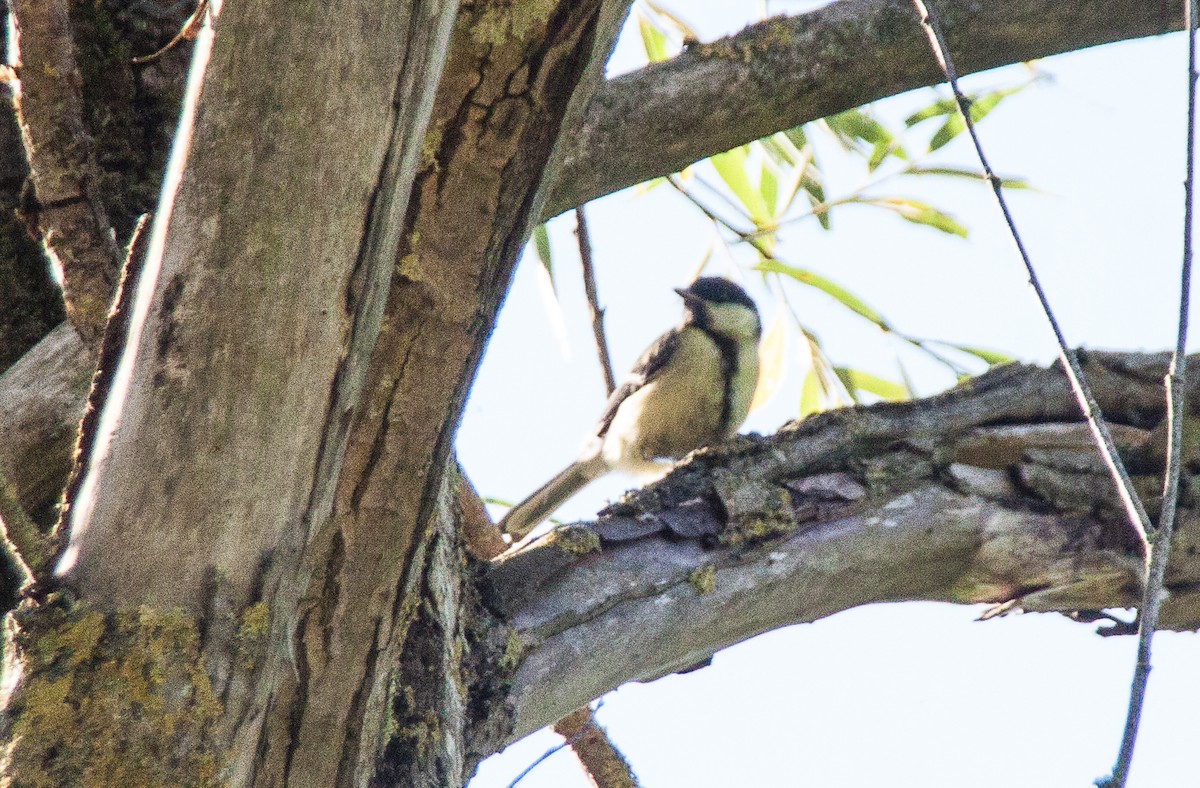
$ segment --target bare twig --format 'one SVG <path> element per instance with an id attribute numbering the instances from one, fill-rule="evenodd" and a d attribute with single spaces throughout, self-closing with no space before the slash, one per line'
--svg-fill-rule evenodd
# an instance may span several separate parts
<path id="1" fill-rule="evenodd" d="M 758 252 L 764 260 L 777 262 L 786 265 L 790 265 L 775 255 L 772 249 L 763 239 L 763 230 L 747 231 L 741 230 L 707 206 L 688 190 L 674 175 L 666 176 L 667 182 L 681 194 L 717 226 L 722 227 L 737 236 L 738 240 L 748 244 Z M 965 371 L 961 365 L 929 347 L 931 340 L 916 338 L 898 330 L 884 319 L 876 320 L 864 317 L 886 334 L 892 336 L 921 351 L 947 368 L 957 376 Z"/>
<path id="2" fill-rule="evenodd" d="M 599 306 L 589 229 L 583 205 L 575 209 L 577 227 L 576 232 L 586 295 L 588 301 L 597 351 L 605 382 L 607 393 L 612 394 L 616 387 L 616 383 L 604 327 L 604 309 Z"/>
<path id="3" fill-rule="evenodd" d="M 989 182 L 1025 266 L 1028 277 L 1057 340 L 1062 367 L 1112 478 L 1148 563 L 1151 551 L 1148 535 L 1151 528 L 1148 515 L 1123 463 L 1098 405 L 1084 377 L 1075 353 L 1068 345 L 1039 280 L 1004 197 L 1001 180 L 995 174 L 988 162 L 970 114 L 969 101 L 959 88 L 956 71 L 936 16 L 923 0 L 913 0 L 934 53 L 950 86 L 984 172 L 984 177 Z"/>
<path id="4" fill-rule="evenodd" d="M 46 246 L 58 256 L 64 272 L 64 295 L 69 320 L 89 345 L 100 341 L 122 256 L 99 194 L 99 170 L 95 161 L 93 141 L 84 124 L 80 76 L 76 60 L 67 4 L 64 0 L 15 0 L 13 7 L 20 35 L 21 65 L 18 72 L 21 80 L 20 122 L 36 195 L 36 215 L 30 218 L 39 227 Z"/>
<path id="5" fill-rule="evenodd" d="M 194 11 L 183 24 L 174 37 L 166 44 L 156 51 L 148 55 L 131 58 L 130 62 L 136 65 L 143 65 L 148 64 L 160 58 L 184 41 L 190 41 L 195 39 L 203 25 L 208 8 L 209 0 L 199 0 Z"/>
<path id="6" fill-rule="evenodd" d="M 560 720 L 554 726 L 555 732 L 564 737 L 599 788 L 637 788 L 638 783 L 628 762 L 611 741 L 604 729 L 597 724 L 593 711 L 589 706 L 583 706 Z"/>
<path id="7" fill-rule="evenodd" d="M 1186 374 L 1186 351 L 1192 258 L 1192 225 L 1193 221 L 1196 99 L 1197 74 L 1195 29 L 1197 12 L 1196 0 L 1184 0 L 1184 19 L 1188 37 L 1188 101 L 1186 155 L 1184 190 L 1185 199 L 1179 316 L 1176 346 L 1165 382 L 1168 398 L 1169 435 L 1161 511 L 1149 563 L 1139 618 L 1137 657 L 1120 751 L 1111 776 L 1098 781 L 1099 785 L 1114 788 L 1124 788 L 1130 770 L 1149 676 L 1152 639 L 1157 626 L 1162 601 L 1165 570 L 1169 556 L 1178 498 L 1184 413 L 1184 393 Z"/>

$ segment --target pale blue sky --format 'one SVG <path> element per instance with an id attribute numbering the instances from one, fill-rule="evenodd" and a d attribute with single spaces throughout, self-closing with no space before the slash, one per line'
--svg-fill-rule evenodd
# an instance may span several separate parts
<path id="1" fill-rule="evenodd" d="M 1084 787 L 1111 768 L 1123 719 L 1134 644 L 1132 638 L 1106 638 L 1057 616 L 1034 614 L 975 624 L 976 608 L 912 603 L 853 610 L 815 624 L 786 628 L 724 650 L 708 669 L 610 692 L 599 714 L 647 788 L 745 786 Z M 1070 342 L 1095 348 L 1164 349 L 1173 343 L 1181 239 L 1185 39 L 1176 35 L 1100 48 L 1042 61 L 1039 69 L 1054 78 L 1005 101 L 981 126 L 988 156 L 1000 174 L 1026 176 L 1040 191 L 1013 193 L 1013 209 Z M 833 233 L 803 223 L 784 233 L 780 256 L 829 276 L 869 302 L 905 332 L 1007 351 L 1024 360 L 1044 362 L 1053 357 L 1053 344 L 990 194 L 975 184 L 934 181 L 894 189 L 951 210 L 972 231 L 966 242 L 859 207 L 835 213 Z M 574 250 L 570 216 L 550 223 L 570 355 L 565 357 L 538 290 L 535 258 L 523 261 L 468 406 L 458 445 L 460 457 L 482 494 L 518 500 L 571 460 L 604 401 Z M 670 288 L 687 283 L 714 236 L 710 224 L 668 188 L 621 192 L 590 205 L 600 289 L 619 375 L 651 339 L 678 319 L 679 303 Z M 1199 785 L 1192 748 L 1200 738 L 1200 644 L 1192 633 L 1156 637 L 1154 672 L 1131 786 L 1171 788 Z M 894 377 L 893 359 L 876 330 L 818 294 L 801 294 L 795 303 L 836 361 Z M 485 762 L 471 788 L 504 786 L 559 738 L 543 730 Z M 761 3 L 674 2 L 707 40 L 738 28 L 761 13 Z M 568 751 L 550 757 L 519 784 L 525 788 L 587 786 Z M 770 433 L 796 413 L 800 377 L 793 375 L 769 404 L 752 415 L 746 429 Z M 589 517 L 629 482 L 611 478 L 578 495 L 559 512 L 564 519 Z M 925 90 L 876 105 L 881 117 L 899 120 L 932 97 Z M 969 77 L 967 89 L 1020 82 L 1020 67 Z M 973 151 L 960 139 L 940 152 L 938 163 L 974 166 Z M 857 186 L 861 173 L 835 165 L 828 174 L 833 196 Z M 953 381 L 917 359 L 917 384 L 929 393 Z M 642 48 L 635 34 L 619 47 L 615 68 L 637 66 Z M 777 305 L 762 288 L 753 291 L 769 320 Z M 724 274 L 732 264 L 719 253 L 709 270 Z M 773 13 L 812 4 L 772 3 Z"/>

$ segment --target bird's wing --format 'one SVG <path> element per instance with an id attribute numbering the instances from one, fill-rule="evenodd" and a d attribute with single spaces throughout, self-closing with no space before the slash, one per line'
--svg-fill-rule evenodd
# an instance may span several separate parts
<path id="1" fill-rule="evenodd" d="M 607 432 L 620 406 L 627 398 L 652 381 L 661 373 L 679 344 L 682 329 L 674 328 L 663 334 L 645 350 L 626 377 L 610 396 L 595 433 L 599 437 L 603 437 Z"/>

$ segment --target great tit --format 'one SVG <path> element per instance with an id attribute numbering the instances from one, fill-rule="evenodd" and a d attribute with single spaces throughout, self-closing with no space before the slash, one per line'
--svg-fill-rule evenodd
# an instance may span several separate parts
<path id="1" fill-rule="evenodd" d="M 614 469 L 656 479 L 671 467 L 670 462 L 699 447 L 732 438 L 746 418 L 757 383 L 759 365 L 758 346 L 762 325 L 754 302 L 739 285 L 719 277 L 703 277 L 677 292 L 684 300 L 682 324 L 664 333 L 646 350 L 608 400 L 598 425 L 578 459 L 506 514 L 499 527 L 518 541 L 585 485 Z"/>

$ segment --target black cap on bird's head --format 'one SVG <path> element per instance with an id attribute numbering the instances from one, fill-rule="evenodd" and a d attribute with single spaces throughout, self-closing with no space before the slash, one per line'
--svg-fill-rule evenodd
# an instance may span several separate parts
<path id="1" fill-rule="evenodd" d="M 744 289 L 732 281 L 719 277 L 702 277 L 697 279 L 687 288 L 676 288 L 675 291 L 690 305 L 700 302 L 705 302 L 715 304 L 739 304 L 752 310 L 756 310 L 756 306 Z"/>
<path id="2" fill-rule="evenodd" d="M 756 305 L 743 288 L 731 281 L 718 277 L 704 277 L 696 279 L 688 288 L 678 288 L 674 291 L 685 300 L 684 323 L 698 326 L 719 334 L 734 333 L 747 333 L 760 334 L 761 328 Z M 728 307 L 742 307 L 745 309 L 729 311 Z M 739 313 L 745 317 L 736 317 Z"/>

